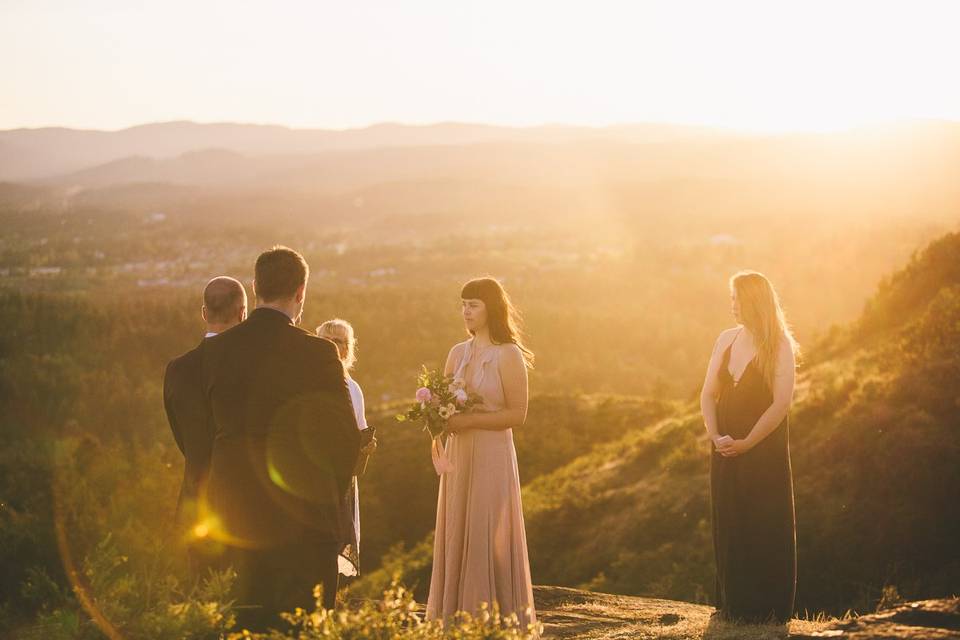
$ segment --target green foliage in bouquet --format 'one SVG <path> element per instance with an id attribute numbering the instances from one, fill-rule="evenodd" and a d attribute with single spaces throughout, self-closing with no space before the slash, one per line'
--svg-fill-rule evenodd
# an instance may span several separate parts
<path id="1" fill-rule="evenodd" d="M 418 378 L 418 389 L 416 393 L 416 401 L 406 413 L 396 415 L 397 421 L 423 422 L 424 428 L 434 439 L 443 433 L 448 419 L 454 414 L 468 411 L 478 405 L 482 404 L 482 399 L 476 394 L 466 392 L 464 381 L 450 376 L 445 376 L 438 370 L 432 370 L 423 365 Z"/>

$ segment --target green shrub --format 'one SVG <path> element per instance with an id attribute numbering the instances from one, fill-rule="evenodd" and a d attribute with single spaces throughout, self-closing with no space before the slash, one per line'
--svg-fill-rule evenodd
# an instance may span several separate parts
<path id="1" fill-rule="evenodd" d="M 292 637 L 298 640 L 431 640 L 435 639 L 468 640 L 526 640 L 542 632 L 542 625 L 522 628 L 515 615 L 501 616 L 497 607 L 483 607 L 475 616 L 462 611 L 444 627 L 439 621 L 425 621 L 411 592 L 395 582 L 384 592 L 381 600 L 363 602 L 358 608 L 333 611 L 324 610 L 321 605 L 319 587 L 314 594 L 318 601 L 315 611 L 309 612 L 299 609 L 282 617 L 291 625 L 291 630 L 254 634 L 245 631 L 229 635 L 231 640 L 250 638 L 254 640 L 285 640 Z"/>

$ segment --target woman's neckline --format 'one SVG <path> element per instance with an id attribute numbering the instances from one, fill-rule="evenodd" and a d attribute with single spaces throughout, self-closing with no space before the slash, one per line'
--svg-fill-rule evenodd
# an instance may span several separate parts
<path id="1" fill-rule="evenodd" d="M 472 347 L 477 350 L 484 351 L 492 347 L 498 346 L 497 343 L 491 342 L 485 345 L 479 346 L 476 340 L 476 336 L 472 336 L 470 342 Z"/>
<path id="2" fill-rule="evenodd" d="M 740 383 L 742 381 L 748 370 L 757 358 L 759 354 L 755 351 L 754 355 L 744 366 L 741 371 L 739 377 L 735 377 L 730 369 L 730 358 L 732 354 L 732 348 L 744 327 L 741 327 L 727 348 L 727 356 L 725 366 L 725 370 L 736 388 Z"/>

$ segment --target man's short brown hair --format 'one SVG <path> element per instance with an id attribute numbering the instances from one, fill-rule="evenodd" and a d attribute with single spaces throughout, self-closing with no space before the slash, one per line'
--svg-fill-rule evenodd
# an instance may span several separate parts
<path id="1" fill-rule="evenodd" d="M 246 307 L 247 299 L 244 287 L 238 280 L 227 276 L 219 276 L 210 280 L 204 288 L 203 297 L 203 303 L 206 321 L 211 324 L 222 324 L 235 321 L 242 308 Z"/>
<path id="2" fill-rule="evenodd" d="M 308 278 L 309 270 L 307 263 L 301 254 L 294 250 L 284 246 L 277 245 L 271 249 L 260 254 L 255 264 L 255 293 L 260 302 L 271 302 L 287 298 L 293 297 L 299 287 L 305 284 Z"/>

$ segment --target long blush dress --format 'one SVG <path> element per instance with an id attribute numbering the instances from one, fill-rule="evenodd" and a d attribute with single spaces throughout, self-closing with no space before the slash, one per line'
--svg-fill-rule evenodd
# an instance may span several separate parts
<path id="1" fill-rule="evenodd" d="M 427 618 L 447 620 L 459 610 L 475 614 L 482 603 L 497 603 L 503 615 L 516 614 L 523 627 L 536 622 L 522 507 L 517 459 L 511 429 L 496 431 L 469 429 L 448 437 L 445 454 L 453 467 L 440 475 L 432 574 L 427 607 Z M 493 344 L 477 352 L 471 339 L 466 345 L 454 377 L 462 380 L 468 364 L 476 359 L 470 379 L 465 381 L 467 391 L 479 394 L 484 399 L 483 410 L 496 411 L 506 408 L 498 364 L 502 346 Z"/>

